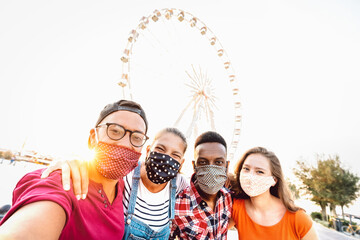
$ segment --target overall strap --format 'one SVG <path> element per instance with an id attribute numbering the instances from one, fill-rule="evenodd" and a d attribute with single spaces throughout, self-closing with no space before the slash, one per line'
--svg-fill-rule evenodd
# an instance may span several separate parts
<path id="1" fill-rule="evenodd" d="M 171 222 L 174 217 L 175 208 L 176 196 L 177 185 L 176 184 L 177 176 L 171 180 L 170 183 L 170 189 L 169 208 L 169 221 Z"/>
<path id="2" fill-rule="evenodd" d="M 132 184 L 130 193 L 130 197 L 128 207 L 127 214 L 129 215 L 133 215 L 136 203 L 136 201 L 138 189 L 140 177 L 141 162 L 139 160 L 138 164 L 139 165 L 135 168 L 134 173 L 132 180 Z"/>

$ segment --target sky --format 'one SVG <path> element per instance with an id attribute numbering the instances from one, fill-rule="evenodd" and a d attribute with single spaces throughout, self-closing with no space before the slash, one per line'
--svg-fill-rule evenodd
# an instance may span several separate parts
<path id="1" fill-rule="evenodd" d="M 359 110 L 360 90 L 360 2 L 356 0 L 254 1 L 202 1 L 105 1 L 1 1 L 0 9 L 0 148 L 34 150 L 57 157 L 75 155 L 86 158 L 92 155 L 87 148 L 88 133 L 95 123 L 99 113 L 106 104 L 122 98 L 122 89 L 117 84 L 122 72 L 121 56 L 127 44 L 129 32 L 138 25 L 141 17 L 150 15 L 155 9 L 172 8 L 181 9 L 197 17 L 216 35 L 226 52 L 236 76 L 242 108 L 241 133 L 237 150 L 232 166 L 245 150 L 255 146 L 263 146 L 275 152 L 280 160 L 286 175 L 292 178 L 292 170 L 296 165 L 296 160 L 305 160 L 313 164 L 316 154 L 334 155 L 338 154 L 345 167 L 360 175 L 360 168 L 357 162 L 360 155 L 360 115 Z M 146 34 L 141 35 L 133 50 L 134 63 L 131 70 L 132 90 L 137 101 L 143 105 L 149 117 L 149 137 L 162 128 L 173 124 L 189 100 L 188 88 L 183 84 L 184 69 L 191 73 L 192 66 L 209 74 L 214 88 L 218 107 L 216 111 L 217 129 L 230 142 L 234 124 L 230 86 L 215 52 L 204 38 L 191 27 L 183 28 L 177 20 L 170 24 L 160 22 L 152 26 Z M 0 164 L 2 189 L 15 184 L 29 167 L 23 166 L 17 171 Z M 6 179 L 14 179 L 7 187 L 3 183 Z M 360 206 L 352 207 L 360 216 Z M 163 44 L 153 44 L 160 38 Z M 192 160 L 191 154 L 186 158 Z"/>

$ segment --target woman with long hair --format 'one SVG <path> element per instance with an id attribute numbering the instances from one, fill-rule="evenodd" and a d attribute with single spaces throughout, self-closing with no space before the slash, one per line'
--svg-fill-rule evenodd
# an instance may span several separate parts
<path id="1" fill-rule="evenodd" d="M 231 189 L 233 193 L 233 208 L 232 217 L 235 225 L 238 231 L 239 239 L 244 240 L 264 239 L 289 240 L 297 239 L 308 240 L 317 240 L 318 238 L 311 219 L 303 210 L 295 205 L 285 180 L 279 160 L 275 154 L 262 147 L 256 147 L 247 151 L 237 163 L 235 169 L 235 173 L 231 182 Z"/>

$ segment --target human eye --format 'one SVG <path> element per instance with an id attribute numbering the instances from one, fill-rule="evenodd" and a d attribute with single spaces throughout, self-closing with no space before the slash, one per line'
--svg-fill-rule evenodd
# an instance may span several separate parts
<path id="1" fill-rule="evenodd" d="M 248 167 L 244 166 L 242 168 L 243 171 L 249 171 L 250 169 Z"/>
<path id="2" fill-rule="evenodd" d="M 219 160 L 215 162 L 217 166 L 218 165 L 223 165 L 224 161 L 220 160 Z"/>
<path id="3" fill-rule="evenodd" d="M 135 143 L 140 145 L 143 141 L 144 137 L 142 134 L 138 133 L 133 133 L 131 137 L 132 141 Z"/>
<path id="4" fill-rule="evenodd" d="M 180 160 L 182 156 L 181 156 L 178 154 L 172 154 L 172 157 L 177 160 L 179 161 Z"/>
<path id="5" fill-rule="evenodd" d="M 156 150 L 156 152 L 164 153 L 165 151 L 163 147 L 161 146 L 155 146 L 154 150 Z"/>
<path id="6" fill-rule="evenodd" d="M 109 131 L 114 134 L 120 134 L 120 130 L 116 128 L 110 128 Z"/>
<path id="7" fill-rule="evenodd" d="M 206 162 L 208 161 L 204 160 L 201 159 L 197 161 L 197 164 L 200 165 L 205 165 L 208 163 Z"/>
<path id="8" fill-rule="evenodd" d="M 264 172 L 260 170 L 258 170 L 257 173 L 260 174 L 264 174 Z"/>
<path id="9" fill-rule="evenodd" d="M 124 135 L 124 130 L 121 126 L 115 125 L 109 125 L 108 128 L 108 133 L 112 136 L 116 137 Z"/>

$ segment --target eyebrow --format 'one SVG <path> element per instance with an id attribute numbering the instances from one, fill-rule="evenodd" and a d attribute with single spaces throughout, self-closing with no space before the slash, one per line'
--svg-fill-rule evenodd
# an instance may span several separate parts
<path id="1" fill-rule="evenodd" d="M 255 169 L 265 170 L 266 172 L 266 169 L 259 167 L 255 167 Z M 247 167 L 251 167 L 251 165 L 245 164 L 244 163 L 243 167 L 246 166 Z"/>
<path id="2" fill-rule="evenodd" d="M 162 147 L 166 149 L 166 146 L 162 144 L 158 144 L 154 147 Z M 182 153 L 178 151 L 175 151 L 171 153 L 176 153 L 182 155 Z"/>
<path id="3" fill-rule="evenodd" d="M 122 127 L 126 130 L 128 130 L 134 132 L 142 133 L 142 134 L 146 135 L 146 133 L 144 131 L 136 129 L 131 129 L 127 128 L 121 124 L 113 122 L 105 122 L 107 123 L 103 123 L 103 124 L 107 124 L 108 123 L 117 125 Z M 99 124 L 99 125 L 103 125 L 101 124 Z"/>

